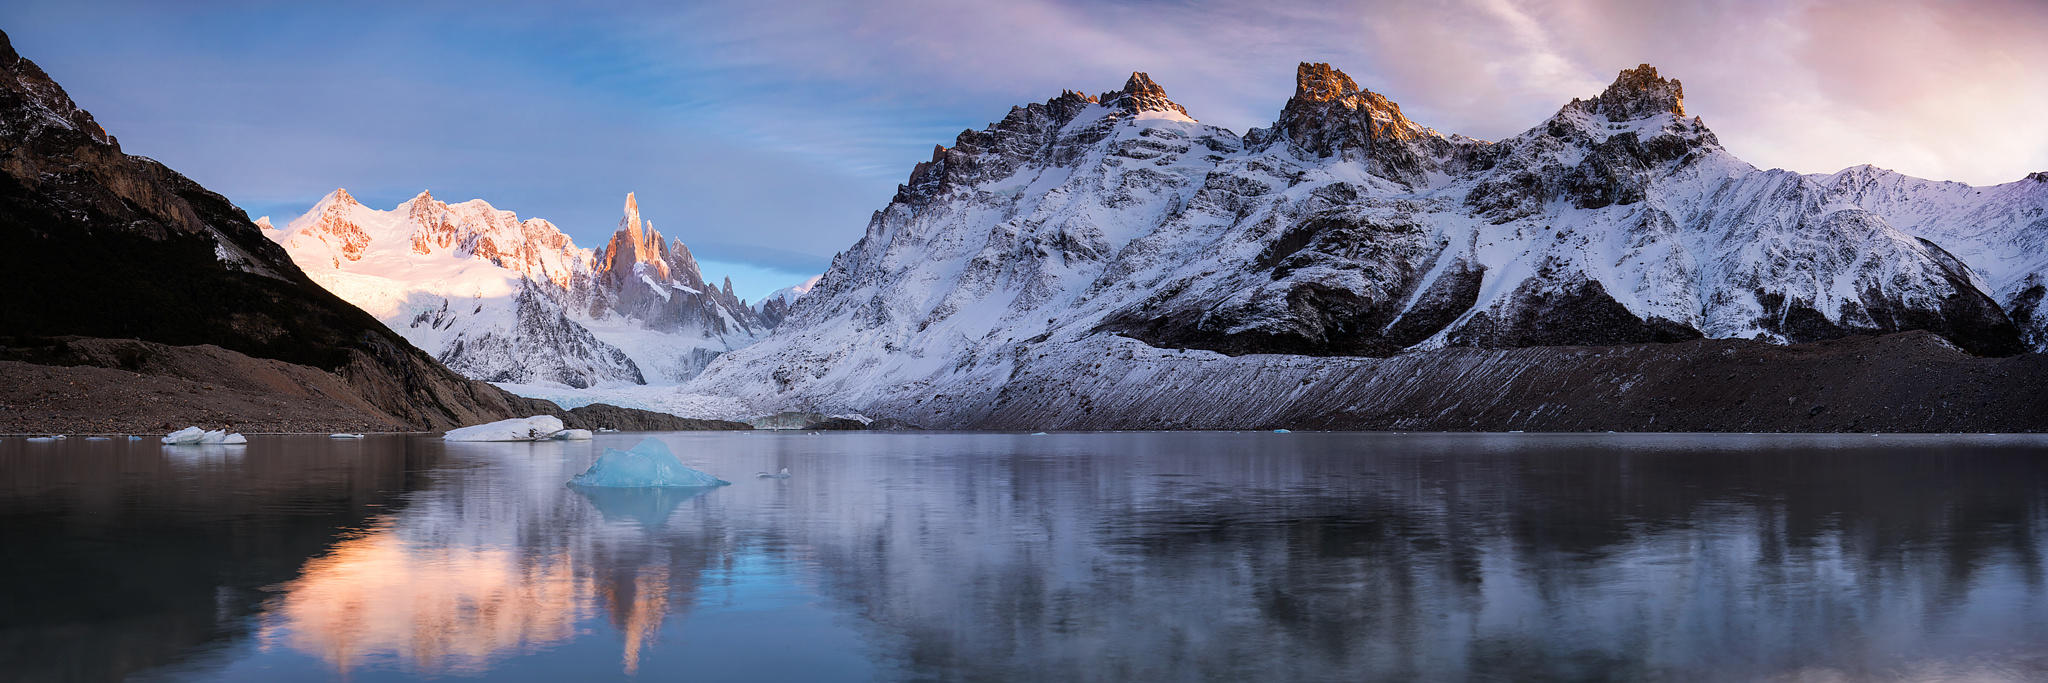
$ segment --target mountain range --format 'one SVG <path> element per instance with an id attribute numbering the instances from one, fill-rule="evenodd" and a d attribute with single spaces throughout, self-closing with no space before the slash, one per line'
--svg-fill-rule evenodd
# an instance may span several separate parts
<path id="1" fill-rule="evenodd" d="M 628 193 L 619 227 L 604 247 L 594 251 L 578 246 L 545 218 L 524 219 L 477 199 L 450 205 L 424 192 L 388 211 L 368 208 L 339 188 L 281 229 L 266 230 L 317 283 L 366 311 L 460 374 L 492 382 L 561 385 L 576 388 L 638 384 L 675 384 L 693 377 L 717 355 L 765 337 L 792 296 L 779 292 L 775 310 L 752 308 L 734 294 L 729 277 L 720 288 L 708 284 L 690 250 L 679 240 L 667 241 L 640 213 L 635 195 Z"/>
<path id="2" fill-rule="evenodd" d="M 703 424 L 603 405 L 567 411 L 550 402 L 522 397 L 459 375 L 311 277 L 230 201 L 152 159 L 123 153 L 120 144 L 35 63 L 16 54 L 6 34 L 0 32 L 0 244 L 0 272 L 7 273 L 8 299 L 0 314 L 0 431 L 160 432 L 199 423 L 252 431 L 422 430 L 546 413 L 581 427 L 651 425 L 664 429 L 742 426 L 729 423 Z M 549 273 L 561 272 L 563 254 L 541 250 L 496 252 L 489 239 L 468 246 Z M 444 229 L 421 238 L 438 249 L 466 237 Z"/>
<path id="3" fill-rule="evenodd" d="M 1417 385 L 1495 393 L 1506 386 L 1465 386 L 1466 365 L 1411 367 L 1432 358 L 1546 363 L 1544 354 L 1502 354 L 1485 350 L 1653 344 L 1649 353 L 1785 358 L 1784 346 L 1913 331 L 1900 355 L 1950 354 L 1957 363 L 1991 362 L 2048 347 L 2048 313 L 2040 306 L 2048 264 L 2048 173 L 1989 188 L 1927 181 L 1865 166 L 1823 176 L 1756 168 L 1729 153 L 1700 118 L 1686 113 L 1682 84 L 1645 65 L 1623 71 L 1603 93 L 1570 102 L 1522 134 L 1495 142 L 1439 132 L 1409 119 L 1398 105 L 1326 64 L 1300 64 L 1294 93 L 1272 125 L 1240 134 L 1196 121 L 1144 73 L 1134 73 L 1122 89 L 1093 96 L 1074 91 L 1011 110 L 1002 120 L 936 148 L 768 339 L 723 356 L 685 389 L 738 399 L 751 409 L 858 410 L 942 427 L 1008 425 L 1020 401 L 1043 401 L 1033 426 L 1144 426 L 1118 417 L 1169 400 L 1191 426 L 1255 426 L 1231 415 L 1238 404 L 1287 405 L 1321 374 L 1407 372 Z M 1373 395 L 1338 396 L 1316 409 L 1377 415 Z M 1296 385 L 1273 386 L 1259 377 L 1279 364 Z M 1383 416 L 1329 425 L 1390 427 Z M 1261 419 L 1306 419 L 1302 414 L 1260 411 Z M 1406 424 L 1470 427 L 1420 416 Z M 1922 392 L 1879 377 L 1884 391 Z M 1153 396 L 1165 384 L 1184 394 Z M 2038 398 L 2019 408 L 2041 414 Z"/>
<path id="4" fill-rule="evenodd" d="M 280 229 L 152 160 L 132 155 L 0 37 L 0 267 L 17 286 L 0 319 L 0 426 L 128 429 L 183 426 L 199 415 L 280 429 L 436 428 L 561 409 L 481 382 L 617 393 L 737 419 L 782 412 L 864 415 L 931 427 L 1066 429 L 1309 427 L 1339 429 L 2039 430 L 2047 421 L 2048 172 L 1989 188 L 1924 180 L 1864 165 L 1825 175 L 1755 168 L 1731 154 L 1686 106 L 1682 85 L 1643 64 L 1517 136 L 1495 142 L 1435 131 L 1328 64 L 1302 64 L 1273 125 L 1240 133 L 1199 122 L 1143 72 L 1099 96 L 1069 90 L 935 148 L 823 275 L 750 304 L 707 281 L 688 247 L 657 232 L 628 193 L 619 226 L 600 250 L 580 248 L 554 225 L 473 200 L 450 205 L 425 192 L 384 212 L 338 189 Z M 671 418 L 594 405 L 609 420 L 675 428 Z"/>

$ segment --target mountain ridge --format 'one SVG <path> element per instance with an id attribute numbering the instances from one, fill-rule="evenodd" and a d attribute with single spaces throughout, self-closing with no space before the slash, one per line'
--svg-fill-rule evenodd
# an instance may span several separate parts
<path id="1" fill-rule="evenodd" d="M 921 395 L 994 396 L 1021 381 L 1052 381 L 1063 364 L 1117 347 L 1116 336 L 1142 340 L 1171 368 L 1176 352 L 1385 357 L 1444 349 L 1620 345 L 1734 338 L 1796 344 L 1924 329 L 1973 354 L 1996 356 L 2041 350 L 2043 319 L 2024 285 L 2041 270 L 2018 248 L 2048 231 L 2027 221 L 2048 207 L 2048 196 L 2002 191 L 1997 201 L 1922 202 L 1917 189 L 1891 207 L 1857 204 L 1822 179 L 1753 167 L 1728 153 L 1698 116 L 1686 116 L 1682 84 L 1645 65 L 1623 70 L 1601 94 L 1568 103 L 1524 133 L 1494 142 L 1435 132 L 1325 63 L 1297 68 L 1297 88 L 1272 126 L 1237 134 L 1181 115 L 1134 112 L 1073 91 L 1016 108 L 981 131 L 966 130 L 919 165 L 770 338 L 714 362 L 687 390 L 739 399 L 755 410 L 860 411 L 941 426 L 962 424 L 915 409 Z M 2004 216 L 1995 241 L 1936 229 L 1976 214 Z M 1911 235 L 1885 216 L 1917 216 Z M 1165 90 L 1134 75 L 1142 91 Z"/>
<path id="2" fill-rule="evenodd" d="M 479 198 L 449 205 L 424 192 L 386 212 L 368 207 L 338 188 L 282 229 L 268 233 L 319 283 L 365 310 L 464 375 L 485 381 L 590 388 L 611 384 L 675 383 L 688 379 L 719 353 L 751 343 L 774 326 L 730 291 L 709 285 L 689 248 L 679 240 L 668 240 L 641 214 L 635 193 L 627 193 L 620 222 L 603 249 L 581 248 L 554 224 L 542 218 L 522 218 Z"/>

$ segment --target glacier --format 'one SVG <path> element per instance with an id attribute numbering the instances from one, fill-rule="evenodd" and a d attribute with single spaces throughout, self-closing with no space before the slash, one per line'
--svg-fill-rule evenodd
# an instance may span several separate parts
<path id="1" fill-rule="evenodd" d="M 724 486 L 730 483 L 681 463 L 661 441 L 649 437 L 628 451 L 607 448 L 586 471 L 573 477 L 569 484 L 576 487 L 625 488 L 660 487 L 697 488 Z"/>

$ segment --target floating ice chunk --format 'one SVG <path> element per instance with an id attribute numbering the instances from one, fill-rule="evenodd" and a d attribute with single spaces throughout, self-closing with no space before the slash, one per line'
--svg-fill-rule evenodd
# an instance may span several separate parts
<path id="1" fill-rule="evenodd" d="M 1050 435 L 1046 432 L 1041 432 L 1035 432 L 1030 435 L 1032 436 L 1045 436 Z"/>
<path id="2" fill-rule="evenodd" d="M 32 437 L 27 438 L 27 442 L 46 443 L 67 439 L 66 435 L 50 435 L 52 436 Z"/>
<path id="3" fill-rule="evenodd" d="M 1285 429 L 1275 429 L 1271 431 L 1274 433 L 1291 433 L 1291 430 Z"/>
<path id="4" fill-rule="evenodd" d="M 590 430 L 580 429 L 564 429 L 554 434 L 552 438 L 559 440 L 589 440 L 593 438 L 593 434 Z"/>
<path id="5" fill-rule="evenodd" d="M 535 441 L 548 439 L 564 429 L 560 419 L 551 415 L 538 415 L 525 418 L 515 418 L 450 430 L 442 437 L 447 441 Z"/>
<path id="6" fill-rule="evenodd" d="M 329 438 L 336 439 L 362 439 L 366 437 L 363 434 L 357 433 L 334 433 L 329 435 Z"/>
<path id="7" fill-rule="evenodd" d="M 107 441 L 112 440 L 108 437 L 100 436 L 89 436 L 84 440 L 91 441 Z"/>
<path id="8" fill-rule="evenodd" d="M 126 440 L 133 441 L 138 441 L 142 440 L 142 437 L 135 435 L 129 435 Z"/>
<path id="9" fill-rule="evenodd" d="M 619 431 L 618 429 L 601 427 L 594 431 L 598 433 L 615 433 Z"/>
<path id="10" fill-rule="evenodd" d="M 589 487 L 715 487 L 731 483 L 682 464 L 661 441 L 649 438 L 627 451 L 609 448 L 584 472 L 572 478 L 569 485 Z"/>
<path id="11" fill-rule="evenodd" d="M 778 473 L 757 472 L 757 478 L 763 478 L 786 479 L 790 478 L 791 474 L 789 469 L 786 467 L 780 469 Z"/>
<path id="12" fill-rule="evenodd" d="M 244 435 L 223 430 L 206 430 L 193 426 L 170 433 L 161 439 L 162 443 L 169 445 L 242 445 L 248 443 Z"/>

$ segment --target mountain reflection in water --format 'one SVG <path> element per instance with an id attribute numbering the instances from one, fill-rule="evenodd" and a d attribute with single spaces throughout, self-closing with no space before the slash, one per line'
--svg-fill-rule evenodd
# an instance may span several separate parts
<path id="1" fill-rule="evenodd" d="M 1023 679 L 1878 678 L 2039 678 L 2048 675 L 2048 596 L 2043 587 L 2048 499 L 2048 440 L 2030 437 L 1240 434 L 859 434 L 660 434 L 684 462 L 737 482 L 709 491 L 582 491 L 562 485 L 606 446 L 629 448 L 641 435 L 610 435 L 592 443 L 446 444 L 423 437 L 322 438 L 256 437 L 240 452 L 191 453 L 126 442 L 0 443 L 0 524 L 11 556 L 38 560 L 6 563 L 0 668 L 26 680 L 329 677 L 363 680 L 453 674 L 532 679 L 687 675 L 711 680 Z M 788 466 L 791 480 L 742 477 Z"/>

